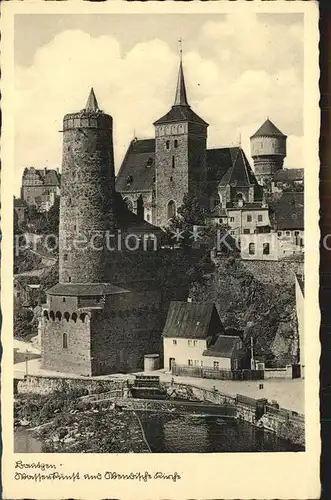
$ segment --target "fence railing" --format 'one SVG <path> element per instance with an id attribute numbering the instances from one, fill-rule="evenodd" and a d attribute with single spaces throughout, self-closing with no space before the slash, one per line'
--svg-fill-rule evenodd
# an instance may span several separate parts
<path id="1" fill-rule="evenodd" d="M 193 377 L 213 379 L 224 380 L 264 380 L 264 370 L 250 370 L 246 369 L 240 370 L 222 370 L 210 368 L 200 367 L 194 367 L 186 365 L 172 364 L 172 374 L 179 376 L 189 376 Z"/>

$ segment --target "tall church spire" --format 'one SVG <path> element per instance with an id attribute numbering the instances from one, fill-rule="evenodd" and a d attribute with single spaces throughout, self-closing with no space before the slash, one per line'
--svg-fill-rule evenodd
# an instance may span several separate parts
<path id="1" fill-rule="evenodd" d="M 180 62 L 178 76 L 176 92 L 174 106 L 189 106 L 187 99 L 186 89 L 183 69 L 182 60 L 182 41 L 180 38 L 179 42 L 180 46 Z"/>
<path id="2" fill-rule="evenodd" d="M 93 86 L 90 91 L 90 92 L 85 108 L 86 111 L 99 111 L 99 107 L 98 104 L 94 91 Z"/>

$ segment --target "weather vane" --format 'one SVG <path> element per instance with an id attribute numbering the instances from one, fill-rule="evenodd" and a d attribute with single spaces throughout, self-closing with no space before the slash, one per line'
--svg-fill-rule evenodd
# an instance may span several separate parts
<path id="1" fill-rule="evenodd" d="M 179 50 L 180 56 L 182 59 L 182 50 L 183 52 L 182 47 L 182 39 L 181 37 L 178 41 L 179 45 Z"/>

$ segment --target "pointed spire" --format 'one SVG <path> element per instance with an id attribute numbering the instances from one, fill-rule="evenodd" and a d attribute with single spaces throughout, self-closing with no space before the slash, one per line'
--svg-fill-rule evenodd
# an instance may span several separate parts
<path id="1" fill-rule="evenodd" d="M 93 87 L 92 87 L 86 104 L 85 109 L 87 111 L 99 111 L 99 107 L 98 104 L 94 91 Z"/>
<path id="2" fill-rule="evenodd" d="M 178 76 L 176 92 L 175 100 L 174 105 L 177 106 L 177 105 L 182 106 L 189 106 L 187 99 L 186 89 L 183 69 L 182 60 L 182 41 L 180 38 L 179 42 L 180 62 Z"/>

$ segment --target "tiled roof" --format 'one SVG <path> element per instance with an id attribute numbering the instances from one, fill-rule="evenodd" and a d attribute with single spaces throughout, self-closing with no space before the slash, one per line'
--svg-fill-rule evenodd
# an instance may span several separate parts
<path id="1" fill-rule="evenodd" d="M 238 148 L 236 152 L 235 158 L 232 163 L 232 165 L 227 171 L 220 181 L 220 185 L 223 186 L 229 185 L 233 187 L 241 187 L 253 185 L 258 185 L 256 178 L 242 149 Z"/>
<path id="2" fill-rule="evenodd" d="M 119 171 L 116 180 L 116 190 L 120 192 L 139 192 L 153 189 L 155 177 L 155 139 L 145 139 L 143 140 L 133 140 L 130 144 Z"/>
<path id="3" fill-rule="evenodd" d="M 224 357 L 229 358 L 233 357 L 238 350 L 237 348 L 238 342 L 242 342 L 239 336 L 233 336 L 221 335 L 217 338 L 216 342 L 205 351 L 203 353 L 204 356 Z"/>
<path id="4" fill-rule="evenodd" d="M 154 122 L 154 125 L 162 124 L 166 123 L 179 122 L 183 121 L 186 122 L 192 122 L 197 123 L 208 126 L 208 123 L 206 122 L 200 117 L 191 109 L 189 105 L 175 105 L 170 109 L 171 110 L 159 119 Z"/>
<path id="5" fill-rule="evenodd" d="M 46 291 L 50 295 L 77 296 L 85 296 L 106 295 L 110 295 L 129 292 L 130 291 L 125 289 L 114 285 L 110 283 L 58 283 Z"/>
<path id="6" fill-rule="evenodd" d="M 163 337 L 198 339 L 204 339 L 211 335 L 210 327 L 213 322 L 213 328 L 217 327 L 219 330 L 223 330 L 222 324 L 214 304 L 211 302 L 181 302 L 173 301 L 170 304 L 166 321 L 163 332 Z"/>
<path id="7" fill-rule="evenodd" d="M 44 185 L 47 186 L 59 186 L 60 184 L 60 177 L 56 170 L 52 169 L 51 170 L 47 170 L 45 175 L 44 178 Z"/>
<path id="8" fill-rule="evenodd" d="M 286 135 L 281 132 L 271 121 L 269 117 L 263 124 L 251 137 L 251 138 L 258 137 L 278 137 L 276 136 L 286 137 Z"/>
<path id="9" fill-rule="evenodd" d="M 295 229 L 300 230 L 304 229 L 304 192 L 284 192 L 278 200 L 270 205 L 270 210 L 271 218 L 277 230 L 290 230 Z"/>
<path id="10" fill-rule="evenodd" d="M 287 182 L 302 181 L 304 178 L 304 169 L 302 168 L 295 168 L 291 169 L 280 169 L 274 174 L 273 179 L 274 182 Z"/>

